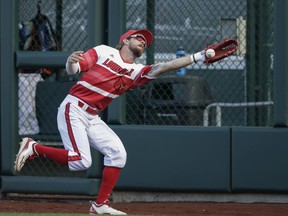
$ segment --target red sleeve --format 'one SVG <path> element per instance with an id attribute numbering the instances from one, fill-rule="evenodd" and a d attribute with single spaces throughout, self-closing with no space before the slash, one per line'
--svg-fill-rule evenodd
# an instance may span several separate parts
<path id="1" fill-rule="evenodd" d="M 80 71 L 86 72 L 87 71 L 97 62 L 98 58 L 98 56 L 95 49 L 93 48 L 90 49 L 83 54 L 82 56 L 85 60 L 79 62 L 80 66 Z"/>

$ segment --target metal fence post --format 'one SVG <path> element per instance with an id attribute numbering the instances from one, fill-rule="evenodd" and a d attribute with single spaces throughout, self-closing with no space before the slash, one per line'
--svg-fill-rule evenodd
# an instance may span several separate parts
<path id="1" fill-rule="evenodd" d="M 18 88 L 17 81 L 17 73 L 15 72 L 14 61 L 14 55 L 16 47 L 16 40 L 17 42 L 16 33 L 16 27 L 17 29 L 15 10 L 17 2 L 16 0 L 9 1 L 1 1 L 0 4 L 0 11 L 1 9 L 0 18 L 1 23 L 0 27 L 1 41 L 0 52 L 1 56 L 0 69 L 0 82 L 1 104 L 1 164 L 1 175 L 13 175 L 13 162 L 15 154 L 16 143 L 18 143 L 18 105 L 17 92 Z"/>
<path id="2" fill-rule="evenodd" d="M 122 35 L 126 30 L 126 1 L 124 0 L 109 0 L 108 11 L 109 16 L 108 25 L 108 44 L 115 47 L 118 43 L 120 35 Z M 125 94 L 115 99 L 109 106 L 107 116 L 107 122 L 110 124 L 124 124 L 126 121 L 126 96 Z"/>
<path id="3" fill-rule="evenodd" d="M 260 1 L 259 4 L 259 34 L 259 51 L 257 54 L 259 59 L 257 69 L 258 67 L 258 79 L 259 84 L 258 84 L 256 100 L 254 101 L 263 101 L 267 100 L 267 101 L 271 100 L 271 95 L 268 94 L 271 92 L 272 84 L 271 78 L 272 76 L 271 58 L 272 48 L 272 27 L 271 22 L 273 14 L 271 14 L 272 10 L 272 1 Z M 270 120 L 267 116 L 267 110 L 259 109 L 257 106 L 256 110 L 257 118 L 257 125 L 269 125 Z"/>
<path id="4" fill-rule="evenodd" d="M 104 33 L 105 35 L 105 0 L 88 0 L 88 48 L 90 48 L 100 44 L 105 43 L 104 38 L 105 38 Z M 104 166 L 103 165 L 103 158 L 102 154 L 95 150 L 96 149 L 91 148 L 91 154 L 93 162 L 91 166 L 87 171 L 86 177 L 91 178 L 101 178 L 102 176 L 102 169 L 99 168 Z"/>
<path id="5" fill-rule="evenodd" d="M 280 0 L 275 0 L 275 5 L 274 16 L 275 16 L 274 23 L 274 99 L 275 103 L 274 116 L 274 125 L 279 127 L 288 126 L 288 64 L 287 60 L 288 56 L 288 37 L 287 33 L 288 18 L 287 14 L 288 8 L 288 2 Z"/>
<path id="6" fill-rule="evenodd" d="M 147 9 L 146 7 L 147 19 L 146 21 L 147 25 L 147 29 L 149 29 L 152 33 L 154 37 L 154 41 L 155 39 L 155 4 L 155 0 L 147 0 Z M 154 42 L 152 45 L 147 47 L 147 64 L 154 64 L 154 55 L 155 49 Z"/>
<path id="7" fill-rule="evenodd" d="M 271 77 L 271 48 L 271 38 L 272 34 L 270 29 L 271 25 L 271 1 L 250 0 L 252 1 L 247 1 L 248 9 L 247 50 L 248 48 L 247 63 L 248 90 L 248 94 L 247 102 L 258 101 L 271 100 L 269 93 L 269 89 L 271 88 L 270 83 L 269 77 Z M 246 125 L 265 125 L 269 124 L 269 119 L 267 120 L 264 112 L 255 107 L 254 109 L 249 109 L 248 115 L 249 117 L 249 121 Z"/>

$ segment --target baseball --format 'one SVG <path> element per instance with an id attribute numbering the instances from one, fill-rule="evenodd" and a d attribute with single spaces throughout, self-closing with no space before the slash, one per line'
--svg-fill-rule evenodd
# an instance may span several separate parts
<path id="1" fill-rule="evenodd" d="M 209 58 L 211 58 L 215 56 L 215 51 L 212 49 L 208 49 L 206 52 L 206 56 Z"/>

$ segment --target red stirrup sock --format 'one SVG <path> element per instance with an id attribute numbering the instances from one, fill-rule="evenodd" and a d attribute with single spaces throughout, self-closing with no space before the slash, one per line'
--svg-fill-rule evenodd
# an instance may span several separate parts
<path id="1" fill-rule="evenodd" d="M 51 159 L 59 163 L 59 164 L 66 165 L 67 167 L 68 163 L 68 153 L 69 151 L 64 149 L 60 149 L 51 147 L 44 146 L 39 144 L 36 144 L 34 148 L 36 152 L 39 156 L 43 156 L 49 159 Z"/>
<path id="2" fill-rule="evenodd" d="M 102 181 L 98 195 L 96 202 L 97 204 L 101 204 L 108 200 L 109 197 L 118 179 L 120 174 L 121 168 L 113 167 L 109 167 L 105 166 L 102 175 Z"/>

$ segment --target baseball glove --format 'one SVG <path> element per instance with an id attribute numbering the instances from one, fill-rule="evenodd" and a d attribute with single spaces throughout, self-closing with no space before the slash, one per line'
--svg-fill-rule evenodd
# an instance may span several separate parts
<path id="1" fill-rule="evenodd" d="M 209 46 L 206 48 L 205 49 L 205 53 L 207 49 L 213 49 L 215 52 L 215 56 L 210 58 L 209 59 L 206 55 L 204 63 L 209 64 L 210 64 L 225 58 L 231 55 L 237 50 L 238 46 L 238 44 L 236 40 L 234 39 L 226 39 L 222 41 Z"/>

